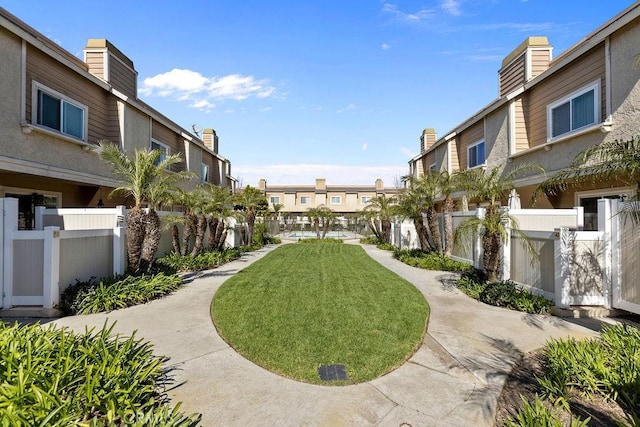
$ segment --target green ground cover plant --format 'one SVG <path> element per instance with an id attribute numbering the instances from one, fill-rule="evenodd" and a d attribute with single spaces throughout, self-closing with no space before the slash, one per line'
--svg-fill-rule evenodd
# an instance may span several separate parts
<path id="1" fill-rule="evenodd" d="M 482 302 L 491 305 L 507 308 L 532 314 L 548 314 L 553 304 L 551 301 L 543 297 L 531 294 L 530 292 L 511 281 L 497 281 L 491 282 L 486 280 L 486 276 L 480 271 L 473 268 L 463 272 L 460 278 L 456 283 L 457 288 L 469 296 Z"/>
<path id="2" fill-rule="evenodd" d="M 261 366 L 289 378 L 311 383 L 339 385 L 363 382 L 378 377 L 401 365 L 419 346 L 424 336 L 429 309 L 423 295 L 412 285 L 372 260 L 360 246 L 329 243 L 312 244 L 288 244 L 278 248 L 225 282 L 215 295 L 212 304 L 212 318 L 220 335 L 241 354 Z M 322 383 L 317 372 L 320 365 L 344 364 L 350 380 Z"/>
<path id="3" fill-rule="evenodd" d="M 411 266 L 429 270 L 442 271 L 457 271 L 461 272 L 470 270 L 472 268 L 470 264 L 454 260 L 444 255 L 441 255 L 435 252 L 428 252 L 418 249 L 402 249 L 394 248 L 393 256 L 400 261 Z"/>
<path id="4" fill-rule="evenodd" d="M 370 244 L 377 245 L 382 243 L 378 237 L 374 235 L 367 237 L 365 237 L 360 239 L 359 242 L 363 244 Z"/>
<path id="5" fill-rule="evenodd" d="M 45 328 L 39 325 L 21 326 L 17 324 L 10 326 L 0 322 L 0 416 L 3 426 L 103 426 L 110 425 L 179 426 L 197 426 L 201 415 L 185 415 L 179 411 L 179 404 L 174 407 L 167 406 L 168 399 L 163 390 L 169 379 L 160 359 L 152 355 L 152 345 L 132 337 L 122 338 L 112 334 L 113 326 L 78 334 L 63 329 Z"/>
<path id="6" fill-rule="evenodd" d="M 214 268 L 239 258 L 242 254 L 242 248 L 228 248 L 221 251 L 207 251 L 193 257 L 189 255 L 182 255 L 171 253 L 157 260 L 156 263 L 162 267 L 166 267 L 178 272 L 187 272 L 200 271 Z"/>
<path id="7" fill-rule="evenodd" d="M 98 281 L 94 279 L 84 282 L 79 282 L 68 287 L 63 293 L 59 307 L 65 314 L 88 314 L 114 310 L 144 303 L 160 298 L 177 290 L 182 283 L 182 278 L 177 275 L 166 275 L 162 272 L 154 275 L 130 276 L 112 276 Z"/>

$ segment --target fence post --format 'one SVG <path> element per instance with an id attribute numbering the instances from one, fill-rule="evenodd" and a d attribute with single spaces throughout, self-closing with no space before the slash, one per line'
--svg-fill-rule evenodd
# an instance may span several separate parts
<path id="1" fill-rule="evenodd" d="M 44 229 L 44 249 L 43 284 L 43 308 L 53 308 L 59 301 L 60 246 L 60 227 L 51 226 Z"/>
<path id="2" fill-rule="evenodd" d="M 620 290 L 622 277 L 621 276 L 622 267 L 621 260 L 621 235 L 620 212 L 620 205 L 622 202 L 618 199 L 611 199 L 611 246 L 612 250 L 611 269 L 612 269 L 611 276 L 611 306 L 615 308 L 619 306 L 621 298 Z"/>
<path id="3" fill-rule="evenodd" d="M 12 198 L 3 198 L 3 202 L 2 252 L 2 280 L 3 284 L 2 288 L 3 296 L 3 300 L 2 307 L 6 309 L 12 307 L 13 287 L 13 233 L 18 230 L 18 219 L 19 213 L 18 199 Z"/>
<path id="4" fill-rule="evenodd" d="M 123 274 L 126 269 L 126 262 L 127 256 L 125 234 L 125 228 L 121 226 L 117 226 L 113 228 L 113 274 L 116 275 Z"/>
<path id="5" fill-rule="evenodd" d="M 577 230 L 579 231 L 583 231 L 584 229 L 584 207 L 580 206 L 579 206 L 572 208 L 576 211 L 577 223 Z"/>
<path id="6" fill-rule="evenodd" d="M 502 246 L 502 280 L 510 280 L 511 265 L 510 267 L 511 259 L 511 244 L 512 240 L 511 227 L 511 221 L 507 215 L 507 219 L 505 225 L 506 233 L 507 237 L 506 241 Z M 507 213 L 509 212 L 509 208 L 505 208 Z"/>
<path id="7" fill-rule="evenodd" d="M 603 239 L 604 247 L 604 263 L 603 274 L 605 306 L 611 309 L 612 277 L 612 221 L 613 223 L 611 200 L 604 198 L 597 201 L 598 223 L 598 230 L 604 233 Z"/>
<path id="8" fill-rule="evenodd" d="M 43 230 L 44 228 L 44 214 L 46 207 L 42 206 L 36 206 L 35 209 L 35 230 Z"/>
<path id="9" fill-rule="evenodd" d="M 569 308 L 570 278 L 570 234 L 569 229 L 564 227 L 555 230 L 556 236 L 554 243 L 555 288 L 555 305 L 560 308 Z"/>

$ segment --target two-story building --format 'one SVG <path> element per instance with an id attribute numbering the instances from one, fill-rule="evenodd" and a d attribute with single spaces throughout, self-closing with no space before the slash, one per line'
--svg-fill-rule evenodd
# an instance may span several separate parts
<path id="1" fill-rule="evenodd" d="M 546 37 L 529 37 L 505 58 L 498 73 L 499 89 L 498 98 L 439 138 L 433 128 L 424 129 L 421 139 L 420 153 L 409 162 L 410 174 L 417 177 L 430 170 L 454 172 L 477 167 L 491 168 L 503 167 L 507 170 L 524 163 L 537 163 L 545 169 L 546 174 L 532 173 L 517 182 L 523 207 L 531 207 L 531 194 L 545 178 L 565 169 L 582 150 L 609 141 L 630 139 L 640 134 L 640 3 L 636 2 L 556 58 L 552 56 L 553 49 Z M 596 199 L 604 197 L 622 197 L 635 193 L 636 189 L 614 182 L 600 182 L 577 187 L 570 187 L 556 196 L 539 198 L 534 207 L 547 208 L 567 208 L 583 205 L 585 213 L 585 229 L 593 229 L 596 210 Z"/>
<path id="2" fill-rule="evenodd" d="M 127 204 L 127 200 L 107 198 L 109 194 L 118 184 L 96 150 L 99 140 L 109 140 L 129 154 L 138 148 L 158 149 L 168 154 L 180 154 L 184 160 L 175 170 L 192 170 L 200 181 L 233 188 L 236 181 L 231 175 L 230 162 L 218 153 L 218 137 L 212 129 L 205 129 L 200 136 L 189 132 L 139 99 L 137 91 L 137 73 L 131 60 L 106 39 L 88 39 L 82 61 L 4 9 L 0 8 L 0 122 L 0 197 L 14 197 L 19 199 L 22 228 L 31 228 L 34 206 L 61 207 L 91 207 Z"/>

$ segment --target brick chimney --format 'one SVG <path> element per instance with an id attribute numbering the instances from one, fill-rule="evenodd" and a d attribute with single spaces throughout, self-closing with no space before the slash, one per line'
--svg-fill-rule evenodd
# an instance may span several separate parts
<path id="1" fill-rule="evenodd" d="M 499 96 L 502 97 L 520 88 L 526 83 L 540 74 L 548 68 L 552 58 L 552 47 L 549 43 L 546 37 L 529 37 L 507 56 L 503 60 L 501 69 L 499 71 Z"/>
<path id="2" fill-rule="evenodd" d="M 107 82 L 115 89 L 130 98 L 137 99 L 137 72 L 132 61 L 106 39 L 89 39 L 87 45 L 84 49 L 84 61 L 88 67 L 88 71 L 97 77 Z"/>
<path id="3" fill-rule="evenodd" d="M 431 147 L 434 145 L 437 139 L 437 135 L 434 128 L 425 128 L 420 138 L 420 152 L 423 153 L 427 151 Z"/>
<path id="4" fill-rule="evenodd" d="M 205 146 L 214 153 L 218 154 L 218 138 L 216 133 L 214 129 L 204 129 L 202 133 L 202 140 Z"/>

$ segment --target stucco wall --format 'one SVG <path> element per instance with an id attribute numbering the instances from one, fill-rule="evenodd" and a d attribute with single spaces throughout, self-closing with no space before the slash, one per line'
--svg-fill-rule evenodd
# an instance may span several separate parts
<path id="1" fill-rule="evenodd" d="M 486 116 L 485 125 L 485 150 L 487 167 L 492 168 L 503 165 L 508 156 L 509 142 L 509 132 L 508 127 L 509 121 L 508 104 Z"/>

